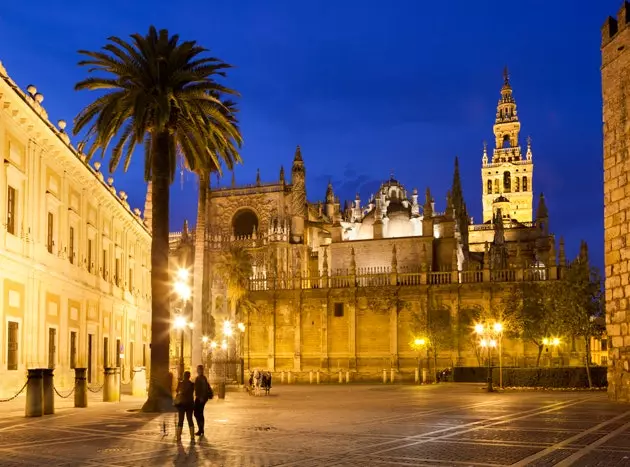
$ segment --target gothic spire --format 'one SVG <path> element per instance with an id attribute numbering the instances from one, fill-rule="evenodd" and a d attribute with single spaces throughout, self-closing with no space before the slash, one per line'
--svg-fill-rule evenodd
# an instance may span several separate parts
<path id="1" fill-rule="evenodd" d="M 498 124 L 518 121 L 516 110 L 516 104 L 512 92 L 512 88 L 509 79 L 508 69 L 505 67 L 503 76 L 504 80 L 504 83 L 501 89 L 501 97 L 498 102 L 496 119 L 495 123 Z"/>
<path id="2" fill-rule="evenodd" d="M 541 192 L 536 213 L 536 219 L 544 219 L 549 217 L 548 210 L 546 206 L 544 195 L 542 192 Z"/>
<path id="3" fill-rule="evenodd" d="M 326 203 L 331 204 L 333 204 L 335 201 L 333 189 L 331 181 L 330 180 L 327 187 L 326 196 Z"/>
<path id="4" fill-rule="evenodd" d="M 280 173 L 279 177 L 281 182 L 284 183 L 285 181 L 285 175 L 284 168 L 282 165 L 280 169 Z"/>
<path id="5" fill-rule="evenodd" d="M 456 227 L 460 234 L 463 245 L 468 245 L 468 229 L 469 221 L 466 204 L 464 199 L 459 168 L 458 158 L 456 155 L 454 165 L 454 170 L 452 187 L 451 191 L 453 208 L 455 211 L 455 215 Z"/>
<path id="6" fill-rule="evenodd" d="M 294 162 L 301 162 L 303 161 L 301 153 L 301 149 L 299 145 L 297 145 L 294 157 Z"/>

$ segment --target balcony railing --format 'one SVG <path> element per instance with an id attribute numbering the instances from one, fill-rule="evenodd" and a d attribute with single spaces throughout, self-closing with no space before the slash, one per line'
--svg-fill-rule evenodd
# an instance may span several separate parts
<path id="1" fill-rule="evenodd" d="M 347 270 L 338 270 L 329 275 L 310 276 L 290 275 L 282 273 L 276 275 L 261 273 L 249 279 L 249 291 L 309 289 L 397 286 L 403 287 L 426 286 L 445 286 L 461 284 L 492 282 L 508 283 L 512 282 L 558 280 L 560 276 L 559 267 L 532 267 L 528 268 L 496 270 L 492 269 L 484 269 L 461 271 L 422 272 L 394 272 L 390 267 L 357 269 L 354 274 Z"/>

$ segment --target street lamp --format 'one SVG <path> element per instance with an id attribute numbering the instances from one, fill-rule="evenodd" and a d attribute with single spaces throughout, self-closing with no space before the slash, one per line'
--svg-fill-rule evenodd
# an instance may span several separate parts
<path id="1" fill-rule="evenodd" d="M 419 375 L 418 380 L 420 381 L 421 368 L 420 363 L 420 353 L 422 348 L 426 348 L 427 362 L 427 380 L 429 379 L 430 371 L 429 345 L 428 339 L 422 338 L 415 338 L 413 342 L 412 347 L 418 352 L 417 361 Z"/>
<path id="2" fill-rule="evenodd" d="M 480 345 L 482 349 L 487 349 L 488 366 L 487 383 L 487 388 L 488 392 L 493 392 L 492 381 L 492 364 L 491 360 L 492 356 L 492 349 L 497 348 L 497 342 L 498 340 L 499 352 L 499 364 L 500 372 L 499 379 L 500 387 L 503 388 L 502 367 L 502 337 L 504 328 L 502 322 L 495 322 L 491 324 L 487 323 L 483 324 L 479 323 L 474 326 L 475 333 L 479 335 L 480 341 Z"/>
<path id="3" fill-rule="evenodd" d="M 188 322 L 183 315 L 177 315 L 174 321 L 174 328 L 180 331 L 180 356 L 178 370 L 180 380 L 183 376 L 184 370 L 184 331 L 188 326 L 191 330 L 194 326 L 192 322 Z"/>
<path id="4" fill-rule="evenodd" d="M 543 340 L 543 344 L 547 347 L 545 352 L 549 352 L 549 348 L 551 345 L 552 349 L 551 354 L 548 358 L 548 366 L 551 367 L 551 360 L 553 357 L 553 348 L 557 348 L 560 344 L 561 343 L 559 338 L 555 337 L 556 338 L 544 338 Z"/>

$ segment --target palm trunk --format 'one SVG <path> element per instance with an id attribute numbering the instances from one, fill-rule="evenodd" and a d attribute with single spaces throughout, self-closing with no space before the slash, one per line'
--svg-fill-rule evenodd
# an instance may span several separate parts
<path id="1" fill-rule="evenodd" d="M 536 367 L 539 367 L 540 365 L 540 361 L 542 353 L 544 346 L 542 345 L 538 345 L 538 352 L 537 356 Z"/>
<path id="2" fill-rule="evenodd" d="M 202 350 L 201 339 L 203 331 L 203 293 L 204 271 L 205 240 L 206 218 L 206 203 L 208 183 L 208 174 L 202 171 L 199 175 L 199 191 L 197 217 L 195 233 L 195 242 L 194 261 L 193 284 L 194 288 L 193 295 L 193 320 L 194 326 L 192 330 L 192 366 L 193 368 L 202 363 Z"/>
<path id="3" fill-rule="evenodd" d="M 592 388 L 593 384 L 592 382 L 592 378 L 590 368 L 591 353 L 591 349 L 590 336 L 585 336 L 585 350 L 586 348 L 585 364 L 589 388 Z"/>
<path id="4" fill-rule="evenodd" d="M 152 147 L 152 172 L 151 176 L 152 186 L 152 204 L 151 285 L 152 304 L 151 317 L 151 355 L 150 366 L 151 370 L 148 399 L 142 408 L 143 412 L 161 412 L 173 410 L 172 399 L 172 376 L 169 372 L 170 316 L 169 287 L 170 287 L 168 263 L 169 249 L 169 197 L 170 181 L 169 158 L 169 135 L 165 131 L 153 136 Z"/>

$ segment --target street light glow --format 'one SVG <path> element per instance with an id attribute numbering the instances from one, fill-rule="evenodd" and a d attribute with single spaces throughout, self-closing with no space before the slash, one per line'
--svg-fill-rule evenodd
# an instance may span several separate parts
<path id="1" fill-rule="evenodd" d="M 490 347 L 494 348 L 498 345 L 497 344 L 496 340 L 492 339 L 489 343 Z"/>
<path id="2" fill-rule="evenodd" d="M 486 348 L 488 346 L 488 342 L 484 339 L 483 338 L 480 342 L 481 347 Z"/>
<path id="3" fill-rule="evenodd" d="M 543 340 L 543 344 L 545 345 L 549 345 L 549 340 L 548 338 L 544 338 Z"/>
<path id="4" fill-rule="evenodd" d="M 223 334 L 226 336 L 231 337 L 233 334 L 232 324 L 229 320 L 225 320 L 223 324 Z"/>
<path id="5" fill-rule="evenodd" d="M 180 268 L 177 272 L 177 276 L 180 281 L 187 281 L 189 277 L 189 273 L 188 269 L 184 268 Z"/>
<path id="6" fill-rule="evenodd" d="M 217 343 L 214 341 L 213 340 L 210 344 L 210 346 L 213 350 L 214 349 L 217 347 Z"/>
<path id="7" fill-rule="evenodd" d="M 421 346 L 425 345 L 425 339 L 421 338 L 417 338 L 416 340 L 415 338 L 414 344 L 417 346 Z"/>
<path id="8" fill-rule="evenodd" d="M 207 336 L 202 336 L 202 342 L 205 344 L 207 344 L 209 339 Z"/>
<path id="9" fill-rule="evenodd" d="M 227 342 L 224 340 L 221 345 L 221 348 L 224 350 L 228 349 L 227 348 Z"/>
<path id="10" fill-rule="evenodd" d="M 476 324 L 475 327 L 475 332 L 478 334 L 482 334 L 484 330 L 484 326 L 481 324 Z"/>
<path id="11" fill-rule="evenodd" d="M 558 346 L 560 344 L 560 340 L 558 338 L 554 338 L 553 340 L 553 344 L 554 346 Z"/>
<path id="12" fill-rule="evenodd" d="M 502 323 L 498 322 L 494 324 L 494 331 L 497 333 L 501 333 L 503 331 L 503 327 Z"/>
<path id="13" fill-rule="evenodd" d="M 179 295 L 180 298 L 185 301 L 189 300 L 191 296 L 191 289 L 186 283 L 178 281 L 174 285 L 175 292 Z"/>
<path id="14" fill-rule="evenodd" d="M 186 327 L 187 323 L 186 319 L 184 316 L 178 315 L 180 316 L 176 316 L 174 322 L 174 327 L 177 329 L 182 329 Z"/>
<path id="15" fill-rule="evenodd" d="M 237 326 L 240 332 L 244 332 L 245 330 L 245 324 L 243 323 L 238 323 Z"/>

